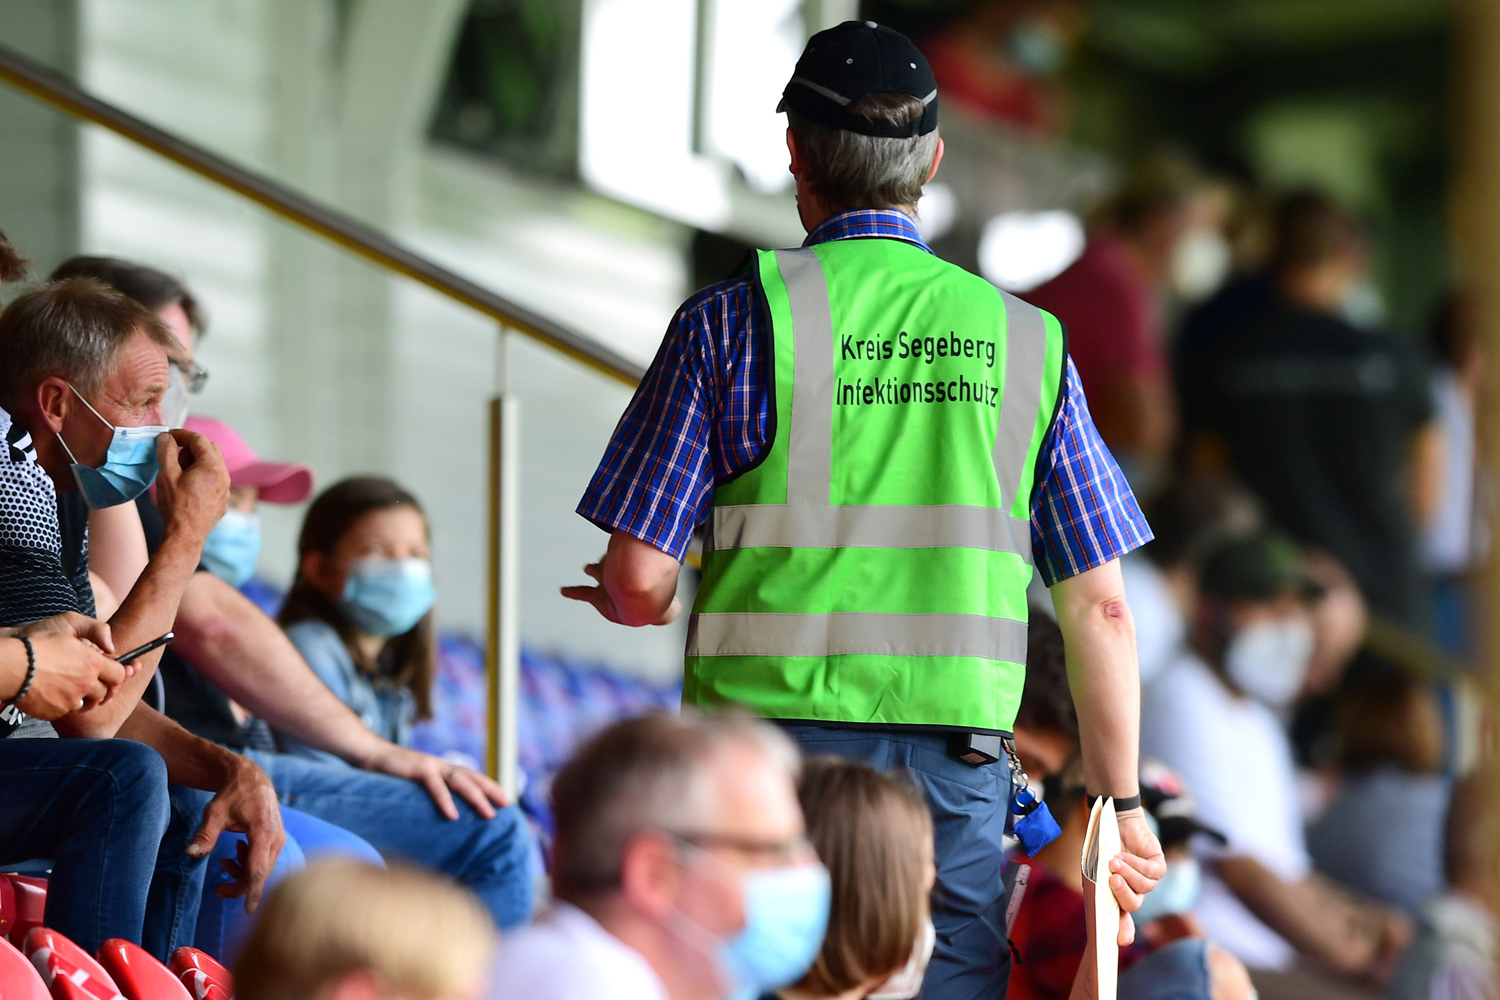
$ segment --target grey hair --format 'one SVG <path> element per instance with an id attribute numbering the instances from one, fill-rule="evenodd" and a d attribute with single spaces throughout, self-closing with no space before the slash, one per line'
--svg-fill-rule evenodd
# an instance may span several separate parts
<path id="1" fill-rule="evenodd" d="M 863 208 L 914 207 L 930 174 L 937 154 L 939 135 L 937 128 L 925 135 L 896 138 L 869 136 L 812 122 L 788 110 L 788 121 L 803 159 L 806 180 L 826 206 L 835 211 Z M 904 94 L 874 93 L 853 102 L 848 110 L 873 121 L 902 125 L 922 117 L 925 109 L 921 100 Z"/>
<path id="2" fill-rule="evenodd" d="M 636 836 L 651 829 L 684 834 L 701 830 L 715 806 L 717 795 L 710 767 L 732 746 L 751 749 L 794 782 L 800 770 L 800 755 L 791 740 L 776 727 L 752 717 L 654 714 L 628 720 L 606 728 L 579 748 L 554 779 L 551 796 L 556 825 L 552 871 L 557 896 L 574 899 L 618 887 L 625 851 Z"/>
<path id="3" fill-rule="evenodd" d="M 121 350 L 135 333 L 141 332 L 169 353 L 179 348 L 177 340 L 157 316 L 138 303 L 93 278 L 77 278 L 46 284 L 17 298 L 0 316 L 0 405 L 14 413 L 24 396 L 46 377 L 61 377 L 86 396 L 97 395 L 112 371 Z"/>

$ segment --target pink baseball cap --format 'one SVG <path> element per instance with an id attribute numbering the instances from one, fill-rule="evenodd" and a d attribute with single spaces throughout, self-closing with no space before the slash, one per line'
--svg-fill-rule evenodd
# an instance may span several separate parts
<path id="1" fill-rule="evenodd" d="M 201 416 L 188 416 L 184 429 L 201 434 L 219 446 L 230 474 L 232 487 L 255 487 L 259 489 L 259 500 L 279 504 L 295 504 L 306 500 L 314 490 L 314 472 L 310 466 L 298 463 L 282 463 L 261 461 L 251 447 L 225 422 Z"/>

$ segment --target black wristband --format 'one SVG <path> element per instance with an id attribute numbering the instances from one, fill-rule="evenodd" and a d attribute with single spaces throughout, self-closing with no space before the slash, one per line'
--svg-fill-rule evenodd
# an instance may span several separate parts
<path id="1" fill-rule="evenodd" d="M 1114 797 L 1115 809 L 1117 813 L 1142 807 L 1142 799 L 1139 792 L 1127 798 L 1123 797 Z M 1087 797 L 1087 805 L 1091 809 L 1100 796 L 1091 795 Z"/>
<path id="2" fill-rule="evenodd" d="M 34 650 L 31 640 L 27 636 L 19 634 L 12 637 L 21 641 L 26 651 L 28 664 L 26 674 L 22 685 L 14 697 L 9 699 L 9 703 L 16 704 L 26 696 L 34 680 L 36 669 L 36 663 Z"/>

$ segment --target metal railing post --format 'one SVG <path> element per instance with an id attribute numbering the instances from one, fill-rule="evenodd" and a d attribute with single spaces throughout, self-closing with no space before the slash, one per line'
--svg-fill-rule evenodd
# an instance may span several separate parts
<path id="1" fill-rule="evenodd" d="M 508 391 L 505 360 L 507 334 L 502 327 L 498 343 L 498 394 L 489 405 L 489 448 L 487 560 L 487 678 L 488 700 L 487 725 L 487 771 L 514 801 L 519 789 L 518 736 L 517 725 L 520 679 L 519 580 L 520 500 L 520 398 Z"/>

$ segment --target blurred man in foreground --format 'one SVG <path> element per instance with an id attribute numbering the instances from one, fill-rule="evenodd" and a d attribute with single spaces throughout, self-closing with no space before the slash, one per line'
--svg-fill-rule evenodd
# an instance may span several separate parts
<path id="1" fill-rule="evenodd" d="M 557 827 L 552 874 L 556 905 L 537 922 L 503 943 L 494 978 L 495 997 L 546 1000 L 699 1000 L 758 995 L 798 980 L 811 965 L 822 942 L 830 906 L 830 879 L 807 842 L 795 785 L 799 762 L 793 743 L 773 727 L 751 719 L 652 715 L 613 725 L 582 746 L 554 780 L 552 798 Z"/>

